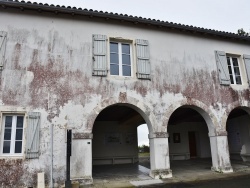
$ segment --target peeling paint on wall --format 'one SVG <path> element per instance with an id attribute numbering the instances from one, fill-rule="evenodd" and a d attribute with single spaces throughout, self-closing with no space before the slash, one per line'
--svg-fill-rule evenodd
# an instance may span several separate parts
<path id="1" fill-rule="evenodd" d="M 74 135 L 78 135 L 79 139 L 74 139 L 80 141 L 86 139 L 84 135 L 91 133 L 95 119 L 104 108 L 118 103 L 133 108 L 139 112 L 147 123 L 151 134 L 156 134 L 163 138 L 167 133 L 167 125 L 174 106 L 191 105 L 200 107 L 208 115 L 215 129 L 212 136 L 217 136 L 221 132 L 225 131 L 225 124 L 227 116 L 234 106 L 244 105 L 249 107 L 250 93 L 249 88 L 245 85 L 238 89 L 232 86 L 223 86 L 219 84 L 215 58 L 213 56 L 215 45 L 219 49 L 239 52 L 243 54 L 250 51 L 249 45 L 199 37 L 147 29 L 143 29 L 135 27 L 116 25 L 105 23 L 74 20 L 54 17 L 51 23 L 52 18 L 41 15 L 32 17 L 29 15 L 18 12 L 13 14 L 19 16 L 12 20 L 12 14 L 7 13 L 3 11 L 0 18 L 0 23 L 8 34 L 6 58 L 4 69 L 0 74 L 0 81 L 1 111 L 15 112 L 23 108 L 20 112 L 37 111 L 41 112 L 42 121 L 40 131 L 41 141 L 39 159 L 23 160 L 29 170 L 21 167 L 23 162 L 18 162 L 16 168 L 20 168 L 20 174 L 27 171 L 34 174 L 39 171 L 44 171 L 49 175 L 49 166 L 44 165 L 50 160 L 50 138 L 49 125 L 54 124 L 54 169 L 55 181 L 62 183 L 65 178 L 65 129 L 72 128 Z M 92 77 L 92 35 L 100 32 L 109 36 L 117 35 L 116 31 L 117 27 L 123 31 L 119 37 L 135 39 L 144 38 L 148 40 L 150 45 L 150 58 L 152 74 L 152 80 L 139 80 L 134 76 L 130 78 L 106 76 L 108 77 Z M 75 166 L 84 166 L 84 160 L 90 160 L 85 152 L 90 150 L 86 147 L 84 151 L 74 151 L 85 155 L 76 155 L 73 161 Z M 216 156 L 225 168 L 231 166 L 224 159 L 227 153 Z M 151 171 L 157 175 L 162 174 L 167 176 L 170 171 L 163 168 L 161 171 Z M 82 169 L 75 168 L 74 174 L 82 173 Z M 76 144 L 76 148 L 84 148 L 81 144 Z M 227 143 L 223 143 L 219 146 L 227 147 Z M 6 24 L 6 20 L 11 20 L 11 23 Z M 229 148 L 221 148 L 227 152 Z M 91 179 L 89 174 L 84 175 Z M 133 65 L 134 70 L 137 65 Z"/>

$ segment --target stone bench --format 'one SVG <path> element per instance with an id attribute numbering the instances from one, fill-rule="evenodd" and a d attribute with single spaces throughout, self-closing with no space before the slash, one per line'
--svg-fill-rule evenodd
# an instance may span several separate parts
<path id="1" fill-rule="evenodd" d="M 250 161 L 250 153 L 241 154 L 243 153 L 240 154 L 241 157 L 244 162 L 249 161 Z"/>
<path id="2" fill-rule="evenodd" d="M 170 158 L 170 160 L 174 160 L 175 158 L 175 156 L 183 156 L 185 160 L 190 159 L 190 153 L 186 152 L 184 153 L 171 153 L 169 154 Z"/>
<path id="3" fill-rule="evenodd" d="M 133 164 L 138 161 L 138 156 L 107 156 L 103 157 L 95 157 L 94 156 L 93 161 L 96 160 L 111 160 L 113 165 L 116 164 L 120 164 L 115 162 L 117 161 L 115 160 L 124 159 L 131 159 L 131 161 Z"/>
<path id="4" fill-rule="evenodd" d="M 232 152 L 228 153 L 230 154 L 230 159 L 237 160 L 242 160 L 241 155 L 240 157 L 240 152 Z"/>

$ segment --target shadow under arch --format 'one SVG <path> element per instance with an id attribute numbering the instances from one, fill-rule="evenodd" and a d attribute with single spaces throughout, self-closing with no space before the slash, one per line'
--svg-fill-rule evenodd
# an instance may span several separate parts
<path id="1" fill-rule="evenodd" d="M 191 99 L 189 100 L 184 100 L 180 102 L 177 103 L 179 104 L 175 104 L 171 105 L 167 113 L 167 118 L 165 122 L 164 123 L 168 126 L 171 115 L 178 109 L 183 107 L 192 109 L 199 113 L 204 119 L 208 128 L 209 132 L 209 135 L 213 135 L 216 134 L 216 128 L 219 127 L 218 123 L 216 120 L 216 118 L 212 112 L 205 104 L 201 102 L 196 100 Z"/>
<path id="2" fill-rule="evenodd" d="M 226 131 L 226 126 L 228 119 L 229 115 L 230 117 L 231 112 L 233 112 L 235 110 L 240 109 L 244 111 L 250 115 L 250 106 L 248 106 L 241 104 L 237 101 L 237 102 L 232 103 L 229 105 L 228 106 L 226 109 L 225 114 L 224 112 L 223 116 L 221 120 L 221 124 L 222 126 Z"/>
<path id="3" fill-rule="evenodd" d="M 244 111 L 250 115 L 250 107 L 248 106 L 234 105 L 236 106 L 231 107 L 233 108 L 228 109 L 227 114 L 227 116 L 226 121 L 227 121 L 230 114 L 235 110 L 239 109 Z"/>
<path id="4" fill-rule="evenodd" d="M 250 119 L 250 107 L 241 105 L 234 105 L 232 109 L 232 105 L 229 112 L 229 110 L 227 111 L 227 115 L 225 119 L 225 128 L 227 132 L 229 151 L 231 161 L 232 160 L 243 160 L 244 162 L 249 161 L 250 161 L 250 139 L 249 135 L 250 125 L 249 127 Z"/>
<path id="5" fill-rule="evenodd" d="M 195 111 L 201 116 L 208 129 L 209 135 L 209 140 L 211 152 L 212 162 L 212 170 L 215 171 L 228 173 L 229 172 L 233 172 L 230 161 L 230 158 L 228 153 L 228 149 L 227 138 L 226 133 L 221 125 L 222 120 L 217 118 L 212 110 L 207 106 L 203 103 L 194 99 L 185 99 L 177 103 L 172 105 L 167 114 L 168 119 L 166 119 L 167 124 L 169 127 L 169 120 L 172 114 L 179 108 L 187 107 Z"/>
<path id="6" fill-rule="evenodd" d="M 250 103 L 247 105 L 243 102 L 236 101 L 232 103 L 227 106 L 226 111 L 226 115 L 228 116 L 234 109 L 239 108 L 244 110 L 248 113 L 250 113 Z"/>
<path id="7" fill-rule="evenodd" d="M 137 127 L 143 123 L 140 122 L 146 123 L 148 127 L 149 132 L 152 131 L 152 113 L 150 109 L 144 104 L 136 100 L 132 101 L 117 101 L 113 99 L 109 99 L 108 101 L 104 101 L 97 106 L 93 111 L 92 117 L 93 124 L 90 130 L 91 130 L 93 135 L 92 146 L 92 161 L 93 169 L 92 173 L 94 178 L 100 178 L 99 174 L 108 174 L 116 172 L 119 177 L 119 172 L 115 169 L 120 168 L 122 173 L 122 168 L 125 168 L 127 166 L 115 166 L 125 164 L 130 165 L 132 172 L 128 171 L 128 173 L 134 173 L 133 168 L 137 173 L 139 166 L 138 142 L 137 133 Z M 147 173 L 149 174 L 151 167 L 149 162 L 149 166 L 145 167 Z M 107 165 L 103 170 L 102 165 Z M 151 160 L 150 156 L 147 160 Z M 114 174 L 112 175 L 115 177 L 117 176 Z M 124 173 L 127 174 L 126 170 Z"/>
<path id="8" fill-rule="evenodd" d="M 118 101 L 114 99 L 116 98 L 112 98 L 104 100 L 97 106 L 94 108 L 88 118 L 87 122 L 87 126 L 90 132 L 92 133 L 94 124 L 96 119 L 101 112 L 107 108 L 115 105 L 128 107 L 134 110 L 140 114 L 146 123 L 149 131 L 149 134 L 153 133 L 153 126 L 155 123 L 156 122 L 154 114 L 152 113 L 152 109 L 148 106 L 142 102 L 134 98 L 126 96 L 126 100 L 120 100 L 120 96 Z"/>
<path id="9" fill-rule="evenodd" d="M 204 169 L 204 164 L 209 167 L 209 165 L 214 166 L 215 157 L 213 159 L 213 154 L 215 150 L 213 145 L 210 140 L 210 136 L 215 130 L 214 125 L 210 116 L 204 109 L 193 104 L 185 104 L 179 105 L 175 105 L 175 107 L 171 109 L 167 127 L 168 134 L 170 135 L 169 140 L 169 155 L 171 167 L 173 174 L 178 174 L 179 164 L 183 164 L 182 171 L 187 173 L 194 168 L 199 171 L 199 170 Z"/>

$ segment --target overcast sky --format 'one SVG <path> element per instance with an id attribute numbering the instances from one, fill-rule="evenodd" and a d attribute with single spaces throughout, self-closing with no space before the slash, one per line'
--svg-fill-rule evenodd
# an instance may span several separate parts
<path id="1" fill-rule="evenodd" d="M 144 125 L 140 125 L 137 129 L 138 135 L 138 145 L 149 145 L 149 143 L 148 134 L 149 134 L 147 125 L 146 124 L 142 124 Z"/>
<path id="2" fill-rule="evenodd" d="M 107 11 L 110 12 L 121 13 L 135 16 L 139 16 L 147 18 L 151 18 L 177 23 L 179 23 L 212 29 L 232 32 L 236 33 L 239 28 L 243 28 L 245 31 L 250 32 L 250 13 L 249 9 L 250 5 L 250 0 L 39 0 L 31 2 L 38 2 L 52 4 L 69 6 L 73 6 L 90 9 Z"/>
<path id="3" fill-rule="evenodd" d="M 190 25 L 212 29 L 236 33 L 239 28 L 243 28 L 245 31 L 250 32 L 250 13 L 249 9 L 250 5 L 250 0 L 39 0 L 30 2 L 38 2 L 59 5 L 72 6 L 96 10 L 99 10 L 116 13 L 121 13 L 136 16 L 155 19 L 188 25 Z M 145 144 L 148 145 L 148 130 L 146 125 L 138 127 L 139 136 L 138 134 L 139 145 Z"/>

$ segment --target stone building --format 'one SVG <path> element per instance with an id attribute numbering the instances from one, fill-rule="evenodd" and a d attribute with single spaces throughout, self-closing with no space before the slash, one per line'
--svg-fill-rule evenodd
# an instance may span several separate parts
<path id="1" fill-rule="evenodd" d="M 230 33 L 132 16 L 62 6 L 14 1 L 0 1 L 0 67 L 1 71 L 0 92 L 0 156 L 2 183 L 13 183 L 34 185 L 36 172 L 44 172 L 49 179 L 50 175 L 51 147 L 51 126 L 53 126 L 53 180 L 61 185 L 65 180 L 66 158 L 66 129 L 72 129 L 71 179 L 77 179 L 84 183 L 92 183 L 92 165 L 131 163 L 137 161 L 137 126 L 146 123 L 149 131 L 150 153 L 150 176 L 154 178 L 168 178 L 175 175 L 170 166 L 170 160 L 186 160 L 194 157 L 211 158 L 213 170 L 220 172 L 233 172 L 230 159 L 249 160 L 250 150 L 249 84 L 250 74 L 250 38 Z"/>

